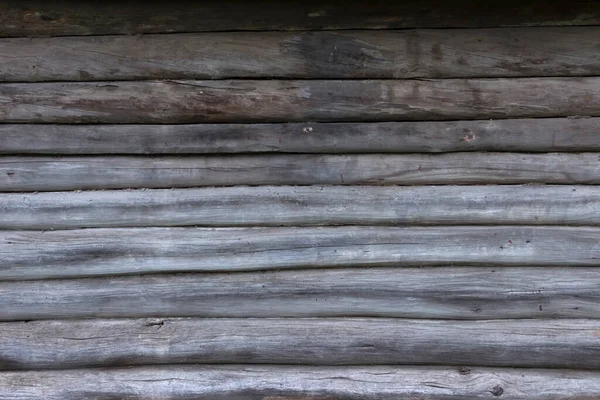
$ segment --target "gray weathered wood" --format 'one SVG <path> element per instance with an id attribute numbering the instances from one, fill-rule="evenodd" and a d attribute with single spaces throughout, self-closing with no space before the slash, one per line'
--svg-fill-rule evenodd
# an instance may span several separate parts
<path id="1" fill-rule="evenodd" d="M 122 228 L 51 231 L 0 231 L 0 280 L 12 280 L 163 272 L 230 271 L 326 267 L 375 266 L 474 265 L 600 266 L 600 229 L 585 227 L 499 227 L 442 227 L 430 228 L 362 227 L 280 228 Z"/>
<path id="2" fill-rule="evenodd" d="M 178 400 L 201 399 L 232 400 L 299 399 L 312 400 L 335 399 L 358 400 L 438 399 L 451 400 L 474 400 L 498 397 L 509 400 L 560 400 L 591 399 L 600 397 L 600 373 L 588 371 L 469 367 L 374 366 L 362 367 L 211 365 L 145 367 L 56 371 L 43 371 L 3 372 L 0 376 L 0 396 L 5 400 L 71 400 L 94 399 L 165 399 Z"/>
<path id="3" fill-rule="evenodd" d="M 161 32 L 225 31 L 236 30 L 328 29 L 440 27 L 535 26 L 600 25 L 600 13 L 597 0 L 535 0 L 524 2 L 520 0 L 488 0 L 482 3 L 465 0 L 448 2 L 441 0 L 379 1 L 375 3 L 366 3 L 361 0 L 296 0 L 286 1 L 284 6 L 276 6 L 269 0 L 224 2 L 215 0 L 198 2 L 179 0 L 164 2 L 130 1 L 122 2 L 111 1 L 95 2 L 78 1 L 74 2 L 50 2 L 42 0 L 4 0 L 0 6 L 0 36 L 27 36 L 125 34 Z"/>
<path id="4" fill-rule="evenodd" d="M 549 185 L 487 186 L 393 186 L 273 186 L 184 189 L 168 189 L 66 192 L 8 193 L 0 194 L 0 229 L 25 229 L 30 230 L 88 228 L 174 226 L 293 226 L 330 225 L 396 225 L 401 224 L 426 225 L 600 225 L 600 187 L 594 186 Z"/>
<path id="5" fill-rule="evenodd" d="M 361 121 L 430 120 L 581 116 L 600 116 L 600 77 L 582 77 L 578 78 L 463 79 L 371 80 L 196 80 L 84 82 L 52 83 L 0 83 L 0 122 L 31 123 L 147 123 L 248 122 Z"/>
<path id="6" fill-rule="evenodd" d="M 528 267 L 425 267 L 421 268 L 370 268 L 264 272 L 228 274 L 189 274 L 40 281 L 0 282 L 0 320 L 71 319 L 101 317 L 315 317 L 383 317 L 459 319 L 554 318 L 600 318 L 600 275 L 596 268 Z"/>
<path id="7" fill-rule="evenodd" d="M 0 81 L 66 81 L 165 79 L 274 78 L 434 78 L 556 76 L 600 75 L 600 27 L 523 28 L 501 29 L 306 32 L 302 33 L 279 32 L 253 33 L 240 32 L 134 36 L 112 36 L 0 39 Z"/>
<path id="8" fill-rule="evenodd" d="M 170 125 L 68 125 L 42 124 L 0 124 L 0 154 L 199 154 L 222 153 L 278 152 L 317 153 L 399 153 L 414 152 L 419 153 L 465 151 L 515 151 L 519 152 L 600 151 L 600 118 L 548 118 L 538 119 L 456 121 L 357 123 L 222 124 Z"/>
<path id="9" fill-rule="evenodd" d="M 207 186 L 264 185 L 419 185 L 442 184 L 518 184 L 536 183 L 557 184 L 600 184 L 600 153 L 567 154 L 469 153 L 392 155 L 249 155 L 227 156 L 153 157 L 125 156 L 101 157 L 0 157 L 0 191 L 50 191 L 92 189 L 147 188 L 163 188 Z"/>
<path id="10" fill-rule="evenodd" d="M 89 367 L 183 363 L 304 364 L 315 365 L 402 364 L 467 365 L 550 368 L 600 368 L 600 320 L 534 320 L 462 321 L 343 318 L 332 319 L 248 318 L 222 319 L 136 319 L 6 322 L 0 324 L 0 369 L 63 369 Z"/>

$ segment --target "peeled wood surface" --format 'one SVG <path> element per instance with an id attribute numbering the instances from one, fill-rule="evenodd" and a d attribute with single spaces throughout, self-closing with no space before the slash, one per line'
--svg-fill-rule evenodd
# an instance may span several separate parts
<path id="1" fill-rule="evenodd" d="M 575 78 L 466 79 L 368 80 L 214 80 L 120 81 L 89 83 L 0 83 L 0 122 L 30 123 L 149 123 L 248 122 L 361 121 L 426 120 L 582 116 L 600 116 L 600 76 Z"/>
<path id="2" fill-rule="evenodd" d="M 453 400 L 502 398 L 512 400 L 557 400 L 592 399 L 600 396 L 600 376 L 598 372 L 563 370 L 477 368 L 378 366 L 352 367 L 213 365 L 146 367 L 52 371 L 3 372 L 0 376 L 0 397 L 6 400 L 76 400 L 96 398 L 107 399 L 160 399 L 183 400 L 202 398 L 225 400 L 303 399 L 308 400 L 338 399 L 353 400 L 397 400 L 401 398 L 438 399 Z"/>
<path id="3" fill-rule="evenodd" d="M 376 266 L 469 265 L 600 266 L 600 229 L 581 227 L 510 227 L 449 227 L 427 228 L 365 227 L 277 228 L 123 228 L 50 231 L 0 231 L 0 280 L 13 280 L 161 272 L 228 271 L 328 267 Z"/>
<path id="4" fill-rule="evenodd" d="M 384 153 L 482 151 L 545 152 L 562 151 L 600 151 L 600 118 L 546 118 L 537 119 L 454 121 L 359 123 L 295 123 L 273 124 L 207 124 L 185 125 L 66 125 L 44 124 L 0 124 L 0 154 L 199 154 L 222 153 L 276 152 L 317 153 Z"/>
<path id="5" fill-rule="evenodd" d="M 505 153 L 464 153 L 388 155 L 316 155 L 312 154 L 164 157 L 117 156 L 113 157 L 0 157 L 0 191 L 50 191 L 92 189 L 165 188 L 204 186 L 267 185 L 395 185 L 520 184 L 535 183 L 558 184 L 600 184 L 600 153 L 567 154 L 563 153 L 531 154 Z"/>
<path id="6" fill-rule="evenodd" d="M 266 78 L 436 78 L 600 75 L 600 27 L 563 27 L 559 28 L 527 28 L 467 30 L 340 31 L 322 32 L 267 32 L 250 34 L 243 32 L 133 36 L 112 36 L 0 39 L 0 81 L 72 81 L 158 79 L 181 79 Z"/>
<path id="7" fill-rule="evenodd" d="M 407 187 L 359 186 L 274 186 L 210 188 L 65 192 L 9 193 L 0 194 L 0 229 L 25 229 L 29 230 L 91 228 L 173 226 L 272 226 L 351 225 L 395 225 L 400 224 L 425 225 L 600 225 L 600 186 L 545 185 L 499 186 L 413 186 Z"/>
<path id="8" fill-rule="evenodd" d="M 189 274 L 40 281 L 0 282 L 0 320 L 73 319 L 107 317 L 231 317 L 237 318 L 258 317 L 385 317 L 431 319 L 585 318 L 600 318 L 600 275 L 596 268 L 500 267 L 425 267 L 421 268 L 371 268 L 262 272 L 227 274 Z"/>
<path id="9" fill-rule="evenodd" d="M 253 30 L 354 29 L 361 28 L 372 29 L 430 27 L 545 26 L 580 25 L 600 25 L 600 14 L 597 1 L 581 0 L 561 1 L 534 0 L 525 3 L 519 0 L 493 0 L 480 3 L 464 0 L 450 2 L 437 0 L 384 1 L 368 4 L 360 0 L 308 0 L 297 0 L 287 1 L 283 4 L 267 0 L 247 2 L 242 0 L 222 2 L 213 0 L 194 3 L 183 0 L 175 0 L 167 2 L 114 1 L 92 2 L 81 1 L 51 2 L 40 0 L 6 0 L 0 6 L 0 36 L 32 36 L 120 34 L 208 31 Z"/>
<path id="10" fill-rule="evenodd" d="M 600 368 L 600 322 L 595 320 L 515 320 L 493 321 L 441 321 L 386 319 L 289 319 L 240 318 L 234 319 L 170 319 L 152 320 L 136 319 L 11 322 L 0 323 L 0 369 L 63 369 L 88 367 L 184 363 L 234 363 L 333 365 L 382 364 L 468 365 L 549 368 Z"/>

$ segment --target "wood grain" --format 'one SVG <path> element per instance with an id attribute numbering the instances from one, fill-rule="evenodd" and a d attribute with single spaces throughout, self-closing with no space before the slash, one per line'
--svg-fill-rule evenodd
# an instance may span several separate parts
<path id="1" fill-rule="evenodd" d="M 0 83 L 0 123 L 189 123 L 212 122 L 250 122 L 363 121 L 494 119 L 537 117 L 600 116 L 600 77 L 580 77 L 576 78 L 465 79 L 363 80 L 193 80 L 84 82 L 52 83 Z"/>
<path id="2" fill-rule="evenodd" d="M 41 230 L 56 229 L 171 226 L 302 226 L 325 225 L 587 225 L 600 226 L 600 186 L 564 185 L 487 185 L 483 186 L 412 186 L 408 187 L 364 186 L 275 186 L 175 189 L 18 193 L 5 193 L 0 196 L 0 229 Z"/>
<path id="3" fill-rule="evenodd" d="M 76 400 L 97 398 L 108 399 L 159 399 L 188 400 L 192 398 L 207 398 L 221 400 L 305 399 L 310 400 L 335 399 L 360 400 L 394 400 L 406 398 L 458 400 L 471 399 L 488 399 L 493 396 L 511 400 L 558 400 L 591 399 L 600 396 L 600 373 L 588 371 L 468 367 L 370 366 L 360 367 L 211 365 L 181 366 L 146 367 L 53 371 L 4 372 L 0 375 L 0 397 L 6 400 Z"/>
<path id="4" fill-rule="evenodd" d="M 449 321 L 382 319 L 341 319 L 240 318 L 236 319 L 135 319 L 10 322 L 0 323 L 0 369 L 60 369 L 155 364 L 189 363 L 292 364 L 322 365 L 391 364 L 452 365 L 459 366 L 472 364 L 501 367 L 570 368 L 596 369 L 600 367 L 600 320 L 515 320 L 493 321 Z"/>
<path id="5" fill-rule="evenodd" d="M 331 267 L 376 266 L 471 265 L 528 266 L 600 266 L 600 229 L 585 227 L 466 227 L 411 228 L 381 227 L 262 228 L 123 228 L 50 231 L 0 231 L 0 280 L 15 280 L 165 272 L 230 271 Z"/>
<path id="6" fill-rule="evenodd" d="M 583 25 L 600 25 L 600 14 L 597 1 L 573 0 L 546 1 L 492 0 L 481 4 L 466 0 L 447 2 L 438 0 L 382 1 L 366 4 L 359 0 L 298 0 L 286 1 L 285 7 L 279 7 L 270 0 L 252 1 L 204 1 L 194 4 L 184 0 L 174 0 L 167 3 L 130 1 L 126 2 L 111 1 L 95 2 L 49 2 L 41 0 L 5 0 L 0 6 L 0 36 L 29 36 L 82 35 L 247 30 L 360 29 L 431 27 L 546 26 Z"/>
<path id="7" fill-rule="evenodd" d="M 258 318 L 281 317 L 375 317 L 451 319 L 455 320 L 545 318 L 600 318 L 600 276 L 596 268 L 531 267 L 425 267 L 421 268 L 369 268 L 264 272 L 227 274 L 189 274 L 40 281 L 0 282 L 0 321 L 52 319 L 73 319 L 107 317 L 211 317 Z"/>
<path id="8" fill-rule="evenodd" d="M 250 155 L 228 156 L 150 157 L 123 156 L 107 157 L 0 157 L 0 192 L 81 190 L 88 189 L 165 188 L 250 185 L 419 185 L 516 184 L 540 183 L 549 184 L 600 184 L 600 155 L 596 153 L 567 154 L 562 153 L 532 154 L 506 153 L 448 153 L 444 154 L 372 155 Z"/>
<path id="9" fill-rule="evenodd" d="M 191 154 L 277 152 L 290 153 L 417 153 L 471 151 L 547 152 L 600 151 L 600 118 L 540 118 L 534 119 L 459 121 L 356 123 L 300 123 L 266 124 L 100 125 L 0 124 L 0 154 L 58 154 L 71 155 L 94 154 Z"/>
<path id="10" fill-rule="evenodd" d="M 562 27 L 558 28 L 532 28 L 445 30 L 290 32 L 257 32 L 250 35 L 244 32 L 131 36 L 112 36 L 0 39 L 0 81 L 16 82 L 163 79 L 288 78 L 376 78 L 436 78 L 560 76 L 600 75 L 600 27 Z"/>

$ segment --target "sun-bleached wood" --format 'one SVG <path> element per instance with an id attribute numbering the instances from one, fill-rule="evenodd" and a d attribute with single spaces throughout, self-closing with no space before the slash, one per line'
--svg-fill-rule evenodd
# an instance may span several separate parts
<path id="1" fill-rule="evenodd" d="M 549 368 L 573 368 L 600 369 L 600 320 L 536 320 L 458 321 L 346 318 L 221 319 L 126 319 L 60 320 L 21 322 L 5 322 L 0 325 L 0 369 L 60 369 L 154 364 L 207 363 L 341 365 L 389 364 L 460 365 Z"/>
<path id="2" fill-rule="evenodd" d="M 600 225 L 600 187 L 579 185 L 488 185 L 478 186 L 275 186 L 175 189 L 121 190 L 19 193 L 5 193 L 0 196 L 0 229 L 22 229 L 33 230 L 114 227 L 191 226 L 301 226 L 324 225 L 536 225 Z"/>
<path id="3" fill-rule="evenodd" d="M 352 367 L 236 365 L 164 366 L 80 370 L 4 372 L 0 375 L 0 397 L 6 400 L 76 400 L 96 398 L 107 399 L 156 399 L 187 400 L 194 398 L 207 398 L 221 400 L 304 399 L 309 400 L 332 399 L 363 400 L 396 400 L 400 398 L 438 399 L 453 400 L 501 398 L 511 400 L 559 400 L 590 399 L 600 397 L 600 373 L 589 371 L 471 367 L 375 366 Z"/>
<path id="4" fill-rule="evenodd" d="M 168 272 L 218 271 L 224 272 L 258 270 L 328 267 L 449 265 L 558 266 L 600 266 L 600 229 L 587 227 L 533 227 L 501 226 L 489 227 L 461 226 L 410 228 L 387 227 L 247 228 L 123 228 L 44 231 L 0 231 L 0 280 L 13 280 Z"/>
<path id="5" fill-rule="evenodd" d="M 600 77 L 567 78 L 427 79 L 405 80 L 186 80 L 28 83 L 0 83 L 0 123 L 180 123 L 225 122 L 386 121 L 409 120 L 445 120 L 543 117 L 600 116 Z"/>
<path id="6" fill-rule="evenodd" d="M 44 157 L 8 156 L 0 158 L 0 191 L 50 191 L 96 189 L 158 188 L 252 185 L 390 185 L 524 184 L 533 183 L 556 184 L 600 184 L 600 153 L 557 153 L 535 154 L 503 153 L 473 153 L 463 152 L 436 154 L 398 154 L 326 155 L 306 154 L 170 157 L 115 156 L 109 157 Z"/>
<path id="7" fill-rule="evenodd" d="M 323 153 L 416 153 L 470 151 L 552 152 L 600 151 L 600 118 L 546 118 L 536 119 L 454 121 L 359 123 L 294 123 L 270 124 L 116 125 L 0 124 L 0 154 L 57 154 L 70 155 L 93 154 L 193 154 L 270 152 Z"/>
<path id="8" fill-rule="evenodd" d="M 600 275 L 596 268 L 530 267 L 424 267 L 420 268 L 355 268 L 343 269 L 236 273 L 186 274 L 41 281 L 0 282 L 0 320 L 72 319 L 106 317 L 237 317 L 376 317 L 462 319 L 581 318 L 600 319 Z"/>
<path id="9" fill-rule="evenodd" d="M 256 31 L 269 30 L 342 29 L 376 29 L 430 27 L 440 28 L 449 27 L 540 26 L 600 25 L 600 15 L 596 1 L 583 0 L 557 1 L 534 0 L 524 3 L 520 0 L 488 0 L 483 3 L 462 0 L 449 2 L 437 0 L 383 1 L 368 4 L 361 0 L 287 0 L 284 7 L 276 7 L 271 0 L 245 1 L 230 1 L 206 0 L 197 3 L 184 0 L 172 0 L 168 2 L 129 1 L 123 2 L 50 2 L 42 0 L 5 0 L 0 5 L 0 36 L 45 36 L 68 35 L 131 34 L 144 33 L 249 30 Z"/>
<path id="10" fill-rule="evenodd" d="M 0 81 L 20 82 L 161 79 L 286 78 L 376 78 L 428 78 L 566 76 L 600 75 L 600 27 L 570 27 L 552 28 L 536 28 L 437 30 L 293 32 L 265 32 L 249 34 L 245 32 L 132 36 L 110 36 L 0 39 Z"/>

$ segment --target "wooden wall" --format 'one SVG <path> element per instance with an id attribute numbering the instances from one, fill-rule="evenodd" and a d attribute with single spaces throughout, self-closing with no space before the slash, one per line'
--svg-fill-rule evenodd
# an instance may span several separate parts
<path id="1" fill-rule="evenodd" d="M 0 398 L 13 400 L 148 399 L 499 399 L 564 400 L 600 398 L 600 82 L 600 2 L 593 0 L 551 1 L 322 1 L 90 2 L 0 1 Z"/>

